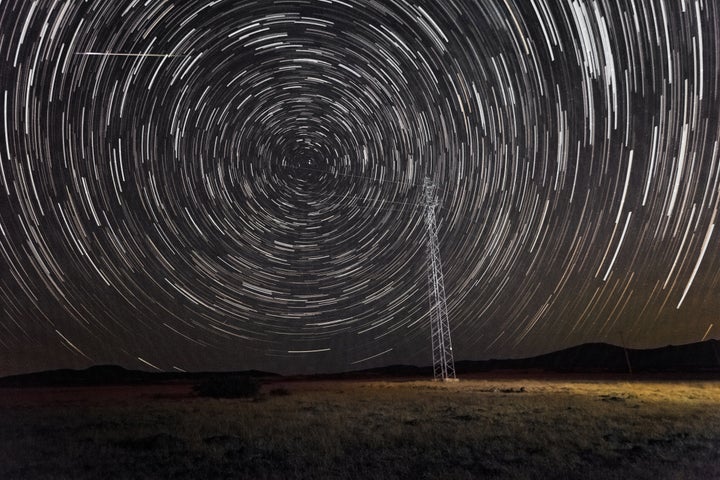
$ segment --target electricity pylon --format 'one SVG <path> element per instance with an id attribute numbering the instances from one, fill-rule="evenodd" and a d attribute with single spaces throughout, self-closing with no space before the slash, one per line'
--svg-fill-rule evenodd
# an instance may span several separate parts
<path id="1" fill-rule="evenodd" d="M 425 219 L 427 230 L 428 286 L 429 290 L 431 336 L 433 363 L 433 373 L 435 381 L 457 381 L 454 363 L 443 276 L 438 241 L 435 211 L 438 201 L 434 184 L 430 178 L 426 177 L 424 183 L 424 193 Z"/>

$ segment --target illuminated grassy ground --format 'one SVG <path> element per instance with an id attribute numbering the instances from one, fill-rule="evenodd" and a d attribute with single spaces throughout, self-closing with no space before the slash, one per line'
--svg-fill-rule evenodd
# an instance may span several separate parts
<path id="1" fill-rule="evenodd" d="M 290 396 L 267 396 L 260 401 L 193 398 L 189 386 L 88 388 L 0 392 L 0 478 L 329 478 L 352 479 L 393 478 L 720 478 L 720 381 L 659 381 L 495 379 L 464 381 L 453 385 L 427 382 L 310 382 L 285 384 Z"/>

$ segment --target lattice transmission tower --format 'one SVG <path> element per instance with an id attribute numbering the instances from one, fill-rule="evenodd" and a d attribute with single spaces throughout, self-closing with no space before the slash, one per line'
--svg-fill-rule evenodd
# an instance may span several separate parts
<path id="1" fill-rule="evenodd" d="M 448 317 L 443 275 L 439 250 L 435 210 L 438 203 L 435 185 L 430 178 L 426 177 L 424 183 L 424 192 L 423 197 L 425 209 L 425 219 L 427 230 L 427 249 L 431 336 L 434 380 L 439 381 L 457 381 L 455 370 L 451 337 Z"/>

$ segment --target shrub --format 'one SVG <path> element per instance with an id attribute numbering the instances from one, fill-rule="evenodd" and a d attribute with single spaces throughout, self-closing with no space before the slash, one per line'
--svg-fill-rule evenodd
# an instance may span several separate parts
<path id="1" fill-rule="evenodd" d="M 280 387 L 281 388 L 276 388 L 269 391 L 270 396 L 286 396 L 290 395 L 290 391 L 286 388 Z"/>
<path id="2" fill-rule="evenodd" d="M 243 398 L 256 397 L 259 393 L 261 384 L 257 379 L 247 376 L 231 376 L 229 377 L 221 377 L 209 379 L 200 383 L 194 387 L 194 391 L 199 395 L 204 397 L 221 398 Z"/>

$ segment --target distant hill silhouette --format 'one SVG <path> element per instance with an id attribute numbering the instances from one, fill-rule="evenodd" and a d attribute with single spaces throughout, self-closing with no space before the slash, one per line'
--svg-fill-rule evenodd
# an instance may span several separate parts
<path id="1" fill-rule="evenodd" d="M 634 373 L 663 373 L 678 372 L 687 373 L 720 372 L 720 340 L 709 340 L 703 342 L 650 349 L 628 349 L 604 343 L 588 343 L 534 357 L 518 359 L 495 359 L 479 361 L 459 361 L 455 363 L 457 375 L 497 371 L 529 370 L 562 373 L 628 373 L 628 362 Z M 275 373 L 253 370 L 238 372 L 151 372 L 126 369 L 120 366 L 104 365 L 81 370 L 63 369 L 11 376 L 0 378 L 0 387 L 86 386 L 147 384 L 179 382 L 197 382 L 213 378 L 232 376 L 246 376 L 276 380 L 329 379 L 377 379 L 389 377 L 432 377 L 432 368 L 407 365 L 396 365 L 356 371 L 320 375 L 283 377 Z"/>
<path id="2" fill-rule="evenodd" d="M 46 371 L 5 377 L 0 379 L 0 387 L 90 386 L 111 385 L 131 385 L 178 382 L 195 382 L 215 378 L 231 376 L 246 376 L 258 378 L 278 377 L 280 375 L 274 373 L 255 370 L 236 372 L 152 372 L 126 369 L 122 367 L 113 365 L 99 365 L 83 370 L 65 369 Z"/>
<path id="3" fill-rule="evenodd" d="M 512 369 L 534 369 L 552 372 L 604 372 L 623 373 L 628 371 L 630 366 L 633 373 L 648 372 L 720 372 L 720 341 L 714 340 L 676 346 L 672 345 L 653 349 L 628 349 L 604 343 L 589 343 L 530 358 L 480 361 L 464 361 L 456 362 L 456 373 L 464 373 Z"/>
<path id="4" fill-rule="evenodd" d="M 605 343 L 589 343 L 533 357 L 517 359 L 495 359 L 479 361 L 456 361 L 455 366 L 457 375 L 497 371 L 529 370 L 559 373 L 628 373 L 629 363 L 633 373 L 661 373 L 680 372 L 687 373 L 720 372 L 720 340 L 710 340 L 702 342 L 675 346 L 671 345 L 653 349 L 629 349 Z M 359 378 L 432 376 L 432 368 L 406 365 L 393 365 L 384 367 L 324 376 L 332 378 Z"/>

